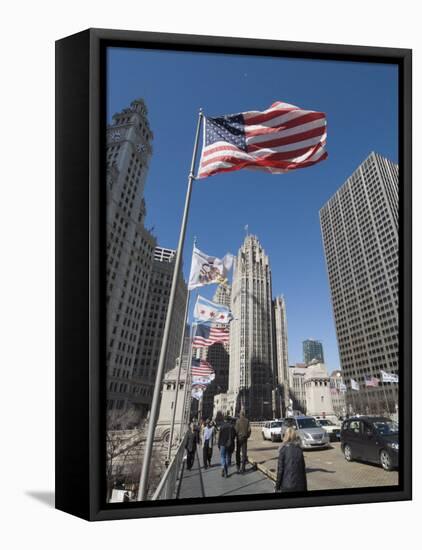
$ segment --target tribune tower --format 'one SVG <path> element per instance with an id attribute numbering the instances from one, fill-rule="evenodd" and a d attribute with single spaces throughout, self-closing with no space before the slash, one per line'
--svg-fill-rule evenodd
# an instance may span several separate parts
<path id="1" fill-rule="evenodd" d="M 274 361 L 272 295 L 271 271 L 268 257 L 255 235 L 247 235 L 237 255 L 234 265 L 231 300 L 231 307 L 234 317 L 230 325 L 230 357 L 228 398 L 230 402 L 230 408 L 236 415 L 242 408 L 250 419 L 267 419 L 273 416 L 273 390 L 275 383 Z"/>

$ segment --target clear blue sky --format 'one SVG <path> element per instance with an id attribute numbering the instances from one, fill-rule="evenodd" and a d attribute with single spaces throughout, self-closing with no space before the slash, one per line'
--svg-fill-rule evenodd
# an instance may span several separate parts
<path id="1" fill-rule="evenodd" d="M 244 227 L 248 223 L 250 232 L 257 235 L 270 259 L 273 282 L 273 293 L 286 295 L 290 364 L 302 361 L 302 341 L 309 337 L 322 340 L 327 367 L 331 371 L 340 366 L 319 222 L 319 210 L 354 170 L 373 150 L 397 162 L 398 158 L 397 115 L 397 66 L 386 65 L 257 57 L 112 48 L 108 52 L 108 119 L 138 97 L 144 98 L 148 108 L 150 125 L 154 135 L 154 150 L 146 187 L 147 227 L 153 226 L 160 246 L 175 248 L 177 244 L 199 106 L 206 115 L 214 116 L 252 110 L 265 110 L 277 99 L 308 109 L 326 112 L 328 122 L 327 160 L 312 167 L 280 175 L 274 175 L 244 170 L 214 176 L 194 183 L 184 257 L 184 269 L 186 278 L 189 270 L 193 237 L 197 236 L 199 249 L 218 257 L 230 251 L 236 254 L 245 234 Z M 210 297 L 215 289 L 213 284 L 204 295 Z"/>

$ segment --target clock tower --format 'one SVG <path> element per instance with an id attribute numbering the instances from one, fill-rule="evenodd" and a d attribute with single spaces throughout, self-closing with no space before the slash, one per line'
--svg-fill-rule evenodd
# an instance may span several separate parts
<path id="1" fill-rule="evenodd" d="M 145 185 L 152 153 L 153 134 L 149 126 L 146 105 L 142 99 L 137 99 L 131 103 L 129 107 L 113 115 L 112 122 L 107 128 L 107 147 L 106 156 L 107 168 L 106 181 L 107 217 L 107 272 L 106 276 L 107 308 L 107 388 L 109 428 L 117 427 L 129 409 L 135 423 L 131 398 L 137 391 L 132 380 L 136 353 L 150 280 L 156 239 L 145 227 L 146 208 L 144 197 Z"/>

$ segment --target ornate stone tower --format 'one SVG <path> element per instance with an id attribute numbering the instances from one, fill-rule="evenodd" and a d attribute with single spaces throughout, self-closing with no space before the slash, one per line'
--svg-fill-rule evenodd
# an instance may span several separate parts
<path id="1" fill-rule="evenodd" d="M 148 123 L 146 106 L 142 99 L 132 101 L 131 106 L 113 115 L 113 122 L 107 127 L 107 191 L 106 195 L 107 205 L 106 223 L 107 227 L 107 269 L 106 273 L 107 333 L 106 361 L 107 365 L 107 390 L 109 421 L 109 428 L 119 427 L 129 422 L 122 419 L 132 404 L 131 397 L 135 392 L 132 381 L 135 356 L 150 277 L 156 239 L 143 227 L 146 213 L 144 197 L 144 191 L 148 168 L 152 153 L 151 143 L 153 136 Z M 130 414 L 131 421 L 135 422 L 135 415 Z"/>
<path id="2" fill-rule="evenodd" d="M 229 388 L 228 398 L 231 403 L 231 408 L 235 414 L 242 408 L 250 419 L 264 419 L 271 418 L 273 413 L 273 397 L 272 393 L 275 383 L 273 337 L 272 288 L 269 260 L 257 237 L 247 234 L 243 246 L 239 249 L 234 268 L 231 299 L 231 308 L 235 318 L 231 324 L 230 349 Z"/>
<path id="3" fill-rule="evenodd" d="M 333 416 L 334 414 L 330 385 L 330 378 L 324 364 L 315 359 L 311 361 L 306 370 L 304 377 L 304 382 L 306 397 L 306 404 L 307 414 L 313 416 L 318 415 Z"/>
<path id="4" fill-rule="evenodd" d="M 277 369 L 277 388 L 276 397 L 278 402 L 277 409 L 282 417 L 285 409 L 288 405 L 289 398 L 288 347 L 287 324 L 286 306 L 284 296 L 278 296 L 273 300 L 274 322 L 274 340 Z"/>

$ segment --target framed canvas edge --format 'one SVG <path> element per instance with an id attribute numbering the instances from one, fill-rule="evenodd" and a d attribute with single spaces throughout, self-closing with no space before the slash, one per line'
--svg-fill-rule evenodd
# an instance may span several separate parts
<path id="1" fill-rule="evenodd" d="M 288 42 L 245 38 L 233 38 L 97 29 L 89 29 L 89 68 L 89 163 L 87 167 L 90 200 L 89 211 L 89 263 L 86 267 L 89 274 L 89 324 L 90 328 L 89 349 L 89 439 L 87 443 L 87 460 L 89 464 L 89 513 L 80 514 L 85 520 L 102 520 L 259 510 L 295 507 L 324 506 L 406 500 L 412 499 L 411 444 L 411 229 L 411 75 L 412 51 L 407 49 Z M 400 232 L 402 281 L 400 286 L 403 321 L 401 356 L 402 366 L 409 365 L 408 371 L 402 379 L 401 388 L 403 422 L 405 429 L 401 431 L 401 459 L 405 467 L 400 490 L 376 492 L 370 488 L 357 494 L 341 494 L 311 495 L 280 499 L 251 497 L 247 500 L 194 503 L 183 501 L 177 504 L 148 503 L 137 505 L 121 505 L 111 508 L 104 503 L 102 487 L 101 452 L 103 448 L 101 438 L 105 426 L 104 417 L 101 408 L 103 390 L 100 386 L 100 345 L 99 328 L 105 306 L 101 302 L 101 224 L 103 220 L 99 200 L 102 156 L 100 151 L 101 133 L 105 128 L 104 111 L 104 93 L 101 71 L 104 60 L 102 56 L 106 46 L 119 43 L 131 47 L 160 46 L 170 49 L 209 48 L 223 52 L 228 49 L 234 49 L 241 53 L 269 55 L 269 52 L 288 55 L 350 60 L 399 64 L 401 74 L 400 81 L 401 91 L 400 166 L 403 189 L 403 201 L 401 205 Z"/>

